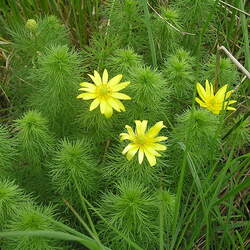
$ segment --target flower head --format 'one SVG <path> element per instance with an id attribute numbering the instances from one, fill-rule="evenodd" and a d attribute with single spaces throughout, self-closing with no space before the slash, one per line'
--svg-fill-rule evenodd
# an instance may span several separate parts
<path id="1" fill-rule="evenodd" d="M 197 98 L 198 97 L 195 98 L 196 102 L 200 104 L 201 107 L 205 107 L 206 108 L 210 111 L 215 114 L 219 114 L 221 110 L 237 110 L 233 107 L 228 106 L 238 101 L 234 100 L 226 101 L 230 96 L 233 92 L 233 90 L 227 92 L 227 86 L 229 85 L 225 85 L 218 90 L 216 94 L 214 94 L 213 85 L 206 80 L 206 88 L 204 89 L 200 83 L 197 83 L 196 87 L 199 95 L 201 99 Z"/>
<path id="2" fill-rule="evenodd" d="M 125 107 L 120 100 L 128 100 L 132 99 L 129 96 L 118 92 L 127 87 L 130 83 L 129 81 L 120 83 L 122 77 L 122 73 L 116 76 L 109 80 L 108 79 L 108 73 L 106 69 L 105 69 L 101 78 L 100 74 L 95 70 L 93 75 L 88 74 L 94 83 L 83 82 L 79 84 L 84 88 L 78 89 L 88 93 L 82 93 L 76 97 L 85 100 L 89 100 L 94 99 L 90 106 L 90 112 L 96 108 L 100 105 L 100 109 L 101 113 L 105 115 L 107 118 L 111 117 L 113 113 L 113 109 L 119 112 L 125 111 Z"/>
<path id="3" fill-rule="evenodd" d="M 135 121 L 136 127 L 135 133 L 130 126 L 127 125 L 125 126 L 128 132 L 129 133 L 120 133 L 121 140 L 130 140 L 131 142 L 123 150 L 122 154 L 126 154 L 127 160 L 131 160 L 138 151 L 138 160 L 140 164 L 142 163 L 145 155 L 150 165 L 153 166 L 156 164 L 156 157 L 161 155 L 156 151 L 164 151 L 167 147 L 164 145 L 157 143 L 163 141 L 167 140 L 167 137 L 163 136 L 157 136 L 161 129 L 165 127 L 162 121 L 158 122 L 146 132 L 147 126 L 148 121 L 146 120 L 141 121 L 137 120 Z"/>

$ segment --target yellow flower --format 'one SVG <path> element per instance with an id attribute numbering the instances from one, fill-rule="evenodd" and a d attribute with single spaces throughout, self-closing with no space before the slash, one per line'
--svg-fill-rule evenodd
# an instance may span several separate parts
<path id="1" fill-rule="evenodd" d="M 94 99 L 91 104 L 89 110 L 92 111 L 100 105 L 100 109 L 101 113 L 105 115 L 107 118 L 111 117 L 113 113 L 113 109 L 119 112 L 125 111 L 125 107 L 120 100 L 130 100 L 131 98 L 127 95 L 117 92 L 127 87 L 130 83 L 129 81 L 120 83 L 121 79 L 122 79 L 122 75 L 120 74 L 114 77 L 108 81 L 108 73 L 106 69 L 105 69 L 101 78 L 100 74 L 96 71 L 94 71 L 94 76 L 89 74 L 88 74 L 94 83 L 85 82 L 79 83 L 83 88 L 78 89 L 88 93 L 82 93 L 76 97 L 85 100 L 89 100 Z"/>
<path id="2" fill-rule="evenodd" d="M 136 127 L 135 133 L 130 126 L 126 125 L 125 127 L 129 133 L 120 133 L 121 140 L 130 140 L 131 142 L 123 150 L 122 154 L 126 154 L 127 160 L 131 160 L 138 151 L 138 160 L 140 164 L 142 163 L 145 155 L 150 165 L 153 166 L 156 164 L 156 157 L 161 155 L 156 151 L 163 151 L 168 148 L 164 145 L 157 143 L 162 141 L 167 140 L 167 137 L 161 136 L 156 137 L 160 131 L 164 126 L 162 121 L 158 122 L 146 132 L 147 126 L 148 121 L 146 120 L 141 121 L 137 120 L 135 121 Z"/>
<path id="3" fill-rule="evenodd" d="M 204 89 L 200 83 L 197 83 L 196 87 L 199 95 L 201 99 L 197 98 L 198 97 L 195 98 L 196 102 L 200 104 L 200 106 L 206 108 L 210 111 L 215 114 L 219 114 L 221 110 L 237 110 L 233 107 L 228 106 L 230 105 L 237 102 L 236 100 L 224 101 L 227 100 L 234 91 L 232 90 L 227 92 L 227 86 L 229 85 L 225 85 L 218 90 L 216 94 L 214 94 L 213 85 L 206 80 L 206 88 Z"/>

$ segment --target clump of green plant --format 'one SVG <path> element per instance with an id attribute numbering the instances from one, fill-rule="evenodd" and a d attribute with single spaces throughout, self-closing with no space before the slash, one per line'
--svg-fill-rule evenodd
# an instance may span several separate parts
<path id="1" fill-rule="evenodd" d="M 106 193 L 99 205 L 99 211 L 103 217 L 123 235 L 127 237 L 130 240 L 134 241 L 149 250 L 157 239 L 157 228 L 155 222 L 155 217 L 157 212 L 153 197 L 143 185 L 132 179 L 130 180 L 121 180 L 116 186 L 116 193 Z M 128 244 L 122 240 L 122 236 L 118 235 L 104 225 L 100 224 L 103 241 L 110 245 L 111 248 L 132 249 Z"/>
<path id="2" fill-rule="evenodd" d="M 1 125 L 0 126 L 0 170 L 1 174 L 2 174 L 4 170 L 8 170 L 12 167 L 16 157 L 17 157 L 16 141 L 12 138 L 10 133 L 5 126 Z"/>
<path id="3" fill-rule="evenodd" d="M 221 85 L 228 84 L 232 86 L 234 85 L 238 85 L 239 83 L 239 78 L 238 73 L 236 68 L 228 58 L 222 58 L 216 59 L 216 55 L 212 55 L 207 64 L 204 65 L 204 76 L 206 79 L 210 79 L 210 81 L 215 82 L 216 79 Z"/>
<path id="4" fill-rule="evenodd" d="M 129 77 L 130 77 L 131 84 L 128 88 L 128 92 L 129 96 L 133 96 L 133 99 L 128 104 L 127 112 L 123 115 L 126 115 L 126 121 L 131 123 L 135 120 L 145 120 L 149 119 L 153 122 L 156 122 L 160 120 L 163 115 L 164 118 L 165 109 L 168 103 L 168 98 L 170 95 L 170 89 L 166 88 L 166 82 L 161 73 L 151 69 L 150 67 L 139 67 L 131 69 Z"/>
<path id="5" fill-rule="evenodd" d="M 196 170 L 204 179 L 209 170 L 209 166 L 215 162 L 218 157 L 218 150 L 220 143 L 220 132 L 221 126 L 218 117 L 205 110 L 193 109 L 194 110 L 189 110 L 184 113 L 177 118 L 177 125 L 173 131 L 169 143 L 170 144 L 169 151 L 169 155 L 171 164 L 175 167 L 168 170 L 171 172 L 170 174 L 172 177 L 179 174 L 181 164 L 182 164 L 184 155 L 188 154 L 189 158 L 193 160 L 196 164 L 198 168 Z M 191 180 L 186 176 L 186 182 Z"/>
<path id="6" fill-rule="evenodd" d="M 16 120 L 17 137 L 19 144 L 21 154 L 24 158 L 25 161 L 30 163 L 33 168 L 40 168 L 41 162 L 47 158 L 51 152 L 53 148 L 54 144 L 54 139 L 48 128 L 48 120 L 42 116 L 41 112 L 33 111 L 29 111 L 23 115 L 20 119 Z"/>
<path id="7" fill-rule="evenodd" d="M 38 206 L 32 203 L 27 203 L 21 207 L 17 210 L 15 214 L 8 222 L 6 229 L 10 232 L 22 231 L 24 232 L 28 231 L 43 230 L 47 230 L 45 231 L 51 230 L 55 228 L 51 221 L 55 215 L 54 209 L 51 207 L 46 207 Z M 31 236 L 19 236 L 21 237 L 6 240 L 2 246 L 6 249 L 24 249 L 31 250 L 35 249 L 39 250 L 50 249 L 58 249 L 59 246 L 57 241 L 53 239 L 47 239 L 43 237 Z"/>
<path id="8" fill-rule="evenodd" d="M 142 56 L 136 54 L 132 48 L 127 48 L 129 49 L 119 49 L 115 50 L 114 55 L 111 57 L 109 59 L 107 64 L 112 71 L 110 72 L 114 72 L 116 74 L 122 73 L 124 76 L 125 77 L 130 78 L 128 77 L 131 70 L 131 69 L 136 68 L 143 65 L 143 63 Z"/>
<path id="9" fill-rule="evenodd" d="M 11 180 L 3 179 L 1 176 L 0 181 L 0 229 L 3 230 L 3 228 L 7 223 L 10 218 L 13 218 L 20 208 L 27 202 L 31 200 L 29 196 L 24 193 L 24 191 L 14 184 L 14 181 L 9 181 Z"/>
<path id="10" fill-rule="evenodd" d="M 76 184 L 79 185 L 81 193 L 89 197 L 94 194 L 98 191 L 98 187 L 100 183 L 98 185 L 98 175 L 97 162 L 93 156 L 93 152 L 91 152 L 92 144 L 85 139 L 71 142 L 65 139 L 60 142 L 60 143 L 56 152 L 55 153 L 51 163 L 49 165 L 49 174 L 55 191 L 59 194 L 64 198 L 68 199 L 75 202 L 79 200 L 79 196 L 78 192 L 76 188 Z"/>
<path id="11" fill-rule="evenodd" d="M 30 105 L 34 108 L 39 111 L 49 119 L 50 126 L 58 136 L 64 136 L 68 134 L 72 134 L 71 126 L 73 126 L 74 119 L 75 119 L 78 107 L 76 98 L 78 85 L 80 81 L 80 61 L 77 53 L 73 51 L 66 46 L 54 46 L 46 51 L 46 54 L 39 58 L 38 67 L 32 71 L 33 79 L 36 79 L 38 87 L 37 91 L 30 97 Z"/>
<path id="12" fill-rule="evenodd" d="M 83 50 L 79 53 L 81 54 L 85 69 L 91 72 L 93 68 L 99 71 L 100 71 L 104 70 L 107 66 L 109 59 L 113 54 L 115 50 L 117 50 L 120 46 L 120 42 L 118 37 L 116 33 L 112 33 L 108 35 L 104 33 L 95 33 L 91 38 L 90 42 L 91 46 L 85 46 Z"/>
<path id="13" fill-rule="evenodd" d="M 127 0 L 123 1 L 110 1 L 107 8 L 109 20 L 108 19 L 107 34 L 114 34 L 119 33 L 120 47 L 128 46 L 135 49 L 136 52 L 140 54 L 147 48 L 147 31 L 145 27 L 143 15 L 142 4 L 139 0 Z"/>
<path id="14" fill-rule="evenodd" d="M 69 43 L 67 32 L 65 28 L 59 21 L 55 16 L 49 16 L 42 19 L 35 20 L 33 19 L 28 20 L 26 24 L 24 23 L 20 24 L 16 24 L 14 29 L 11 29 L 9 32 L 13 40 L 13 44 L 14 54 L 12 60 L 12 73 L 11 77 L 15 83 L 15 91 L 11 88 L 6 90 L 9 92 L 12 98 L 12 102 L 15 103 L 18 109 L 22 110 L 23 105 L 25 105 L 27 97 L 32 93 L 36 91 L 36 87 L 37 81 L 33 81 L 32 76 L 30 79 L 30 70 L 36 67 L 38 63 L 38 59 L 45 54 L 47 49 L 53 46 L 65 45 Z"/>
<path id="15" fill-rule="evenodd" d="M 158 54 L 158 58 L 160 62 L 164 62 L 168 56 L 170 54 L 174 52 L 179 45 L 182 39 L 183 35 L 181 34 L 182 30 L 182 26 L 183 26 L 181 21 L 180 16 L 178 9 L 162 7 L 161 8 L 159 12 L 158 15 L 154 13 L 155 18 L 154 23 L 153 25 L 155 34 L 154 35 L 157 40 L 156 41 L 156 46 Z"/>

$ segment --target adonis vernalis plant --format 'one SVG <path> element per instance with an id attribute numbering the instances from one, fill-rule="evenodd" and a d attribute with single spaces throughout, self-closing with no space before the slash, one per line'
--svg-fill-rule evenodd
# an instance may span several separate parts
<path id="1" fill-rule="evenodd" d="M 141 121 L 137 120 L 135 121 L 136 127 L 135 133 L 129 125 L 125 126 L 128 132 L 129 133 L 120 133 L 121 140 L 130 140 L 131 142 L 124 149 L 122 153 L 125 154 L 128 160 L 131 160 L 135 155 L 138 151 L 138 160 L 140 164 L 142 163 L 145 155 L 150 165 L 152 166 L 156 165 L 156 156 L 162 156 L 156 151 L 163 151 L 168 148 L 164 145 L 157 143 L 163 141 L 167 140 L 167 137 L 163 136 L 157 136 L 161 129 L 165 127 L 162 121 L 158 122 L 146 132 L 147 126 L 148 121 L 146 120 Z"/>
<path id="2" fill-rule="evenodd" d="M 196 102 L 200 104 L 201 107 L 205 107 L 206 108 L 210 111 L 215 114 L 219 114 L 222 110 L 236 110 L 234 107 L 228 106 L 235 103 L 238 101 L 234 100 L 226 101 L 231 95 L 231 94 L 235 91 L 231 90 L 227 92 L 227 89 L 228 85 L 225 85 L 219 89 L 215 94 L 213 85 L 206 80 L 206 88 L 204 89 L 200 83 L 197 83 L 196 87 L 200 98 L 195 97 Z"/>
<path id="3" fill-rule="evenodd" d="M 36 250 L 69 249 L 113 250 L 216 249 L 246 249 L 249 242 L 248 180 L 250 160 L 248 151 L 249 137 L 247 78 L 242 75 L 223 51 L 217 52 L 217 45 L 225 47 L 249 71 L 247 28 L 245 17 L 248 12 L 241 0 L 238 7 L 235 0 L 231 4 L 238 8 L 229 12 L 232 6 L 222 6 L 224 1 L 182 0 L 160 1 L 132 0 L 114 1 L 41 1 L 29 0 L 29 4 L 18 1 L 21 12 L 16 11 L 15 1 L 2 1 L 0 23 L 0 227 L 0 249 Z M 84 36 L 85 45 L 73 38 Z M 237 101 L 237 111 L 225 116 L 226 110 L 235 110 Z M 209 79 L 204 84 L 196 83 L 198 79 Z M 94 20 L 94 24 L 89 21 L 86 29 L 85 20 Z M 202 106 L 196 109 L 194 102 Z M 89 79 L 80 80 L 86 75 Z M 52 13 L 56 16 L 47 16 Z"/>
<path id="4" fill-rule="evenodd" d="M 108 79 L 108 71 L 105 69 L 101 78 L 100 74 L 96 71 L 94 71 L 94 76 L 89 74 L 88 74 L 94 83 L 94 84 L 86 82 L 79 83 L 83 88 L 78 89 L 88 93 L 82 93 L 76 97 L 85 100 L 89 100 L 94 99 L 91 104 L 89 110 L 91 111 L 95 109 L 100 105 L 100 109 L 101 113 L 105 115 L 106 118 L 110 118 L 113 113 L 113 109 L 119 112 L 125 111 L 125 107 L 120 100 L 129 100 L 131 99 L 128 95 L 118 92 L 126 87 L 131 83 L 128 81 L 120 83 L 123 76 L 120 74 L 116 76 L 109 80 Z"/>

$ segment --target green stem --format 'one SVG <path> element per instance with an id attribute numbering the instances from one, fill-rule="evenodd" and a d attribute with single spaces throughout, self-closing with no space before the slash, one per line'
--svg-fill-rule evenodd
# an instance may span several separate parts
<path id="1" fill-rule="evenodd" d="M 144 0 L 142 1 L 144 12 L 145 21 L 147 29 L 149 42 L 151 53 L 153 67 L 156 68 L 157 66 L 157 62 L 155 46 L 153 38 L 153 35 L 150 22 L 150 16 L 147 3 L 147 0 Z"/>
<path id="2" fill-rule="evenodd" d="M 240 15 L 240 19 L 242 26 L 243 37 L 244 41 L 245 55 L 245 62 L 246 68 L 249 72 L 250 70 L 250 56 L 249 43 L 248 28 L 247 21 L 245 15 L 246 14 L 241 13 Z M 243 12 L 244 10 L 244 5 L 243 0 L 240 0 L 240 4 L 239 2 L 240 8 Z"/>
<path id="3" fill-rule="evenodd" d="M 250 114 L 250 111 L 248 112 L 235 124 L 234 125 L 223 137 L 222 140 L 226 139 L 233 131 L 234 130 L 238 127 L 240 126 L 240 124 L 248 118 Z"/>

